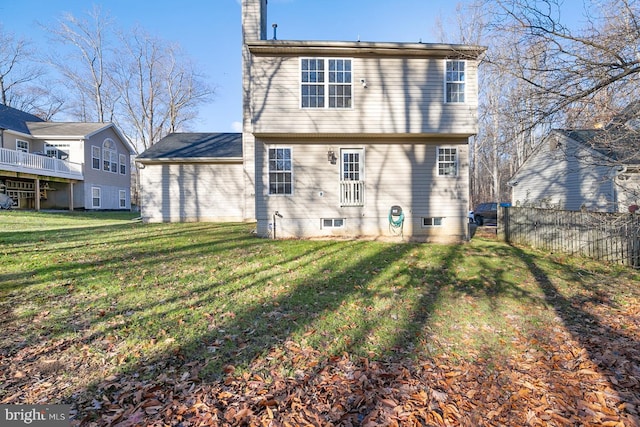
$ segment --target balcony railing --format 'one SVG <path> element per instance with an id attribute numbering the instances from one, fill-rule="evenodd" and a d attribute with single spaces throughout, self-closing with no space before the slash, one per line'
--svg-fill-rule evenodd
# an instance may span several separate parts
<path id="1" fill-rule="evenodd" d="M 345 206 L 364 206 L 364 181 L 340 181 L 340 205 L 344 207 Z"/>
<path id="2" fill-rule="evenodd" d="M 0 148 L 0 169 L 28 173 L 66 178 L 79 179 L 83 179 L 82 165 L 47 156 Z"/>

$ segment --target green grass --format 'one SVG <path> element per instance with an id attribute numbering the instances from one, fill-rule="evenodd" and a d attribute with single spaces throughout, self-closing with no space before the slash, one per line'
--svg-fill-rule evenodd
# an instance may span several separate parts
<path id="1" fill-rule="evenodd" d="M 445 357 L 455 361 L 489 360 L 496 364 L 517 354 L 524 341 L 553 334 L 553 328 L 570 322 L 558 313 L 559 304 L 588 304 L 595 301 L 617 307 L 638 302 L 638 272 L 566 257 L 553 257 L 480 237 L 461 245 L 403 244 L 366 241 L 265 240 L 254 237 L 251 224 L 141 224 L 132 214 L 110 213 L 55 214 L 13 211 L 0 213 L 0 321 L 3 331 L 0 342 L 6 372 L 33 369 L 42 358 L 56 358 L 56 375 L 71 384 L 59 393 L 66 396 L 116 373 L 150 375 L 199 364 L 202 379 L 214 380 L 223 377 L 225 366 L 233 365 L 237 371 L 261 369 L 260 375 L 268 376 L 271 368 L 294 374 L 296 359 L 284 356 L 290 343 L 315 349 L 325 358 L 343 354 L 378 359 Z M 0 386 L 0 401 L 15 390 Z"/>

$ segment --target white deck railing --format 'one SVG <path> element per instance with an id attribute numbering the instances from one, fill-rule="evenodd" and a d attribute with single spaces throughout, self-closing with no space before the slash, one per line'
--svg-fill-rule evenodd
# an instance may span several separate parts
<path id="1" fill-rule="evenodd" d="M 0 168 L 7 170 L 53 176 L 66 178 L 81 179 L 83 177 L 81 164 L 70 162 L 47 156 L 0 148 Z"/>
<path id="2" fill-rule="evenodd" d="M 364 181 L 340 181 L 340 206 L 364 206 Z"/>

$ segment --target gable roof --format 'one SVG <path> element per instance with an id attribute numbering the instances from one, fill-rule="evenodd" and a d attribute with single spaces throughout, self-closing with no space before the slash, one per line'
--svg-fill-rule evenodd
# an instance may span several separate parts
<path id="1" fill-rule="evenodd" d="M 242 159 L 242 133 L 173 133 L 168 135 L 152 146 L 137 157 L 136 160 L 144 163 L 146 161 L 195 161 L 218 160 L 237 161 Z"/>
<path id="2" fill-rule="evenodd" d="M 556 131 L 577 142 L 605 156 L 614 162 L 618 162 L 622 164 L 631 164 L 635 165 L 640 164 L 640 133 L 624 127 L 611 127 L 613 128 L 595 129 L 569 130 L 558 129 Z"/>
<path id="3" fill-rule="evenodd" d="M 26 124 L 32 136 L 39 138 L 55 138 L 59 137 L 72 138 L 86 138 L 110 126 L 112 123 L 95 123 L 73 122 L 28 122 Z"/>
<path id="4" fill-rule="evenodd" d="M 28 122 L 44 122 L 44 120 L 32 114 L 1 104 L 0 105 L 0 128 L 14 131 L 26 134 L 31 134 L 26 124 Z"/>

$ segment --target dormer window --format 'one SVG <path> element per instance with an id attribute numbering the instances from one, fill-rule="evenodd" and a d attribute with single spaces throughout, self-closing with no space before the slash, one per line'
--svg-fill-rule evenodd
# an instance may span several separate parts
<path id="1" fill-rule="evenodd" d="M 352 107 L 352 59 L 313 58 L 302 58 L 300 62 L 301 66 L 301 108 L 331 108 L 339 109 Z"/>

